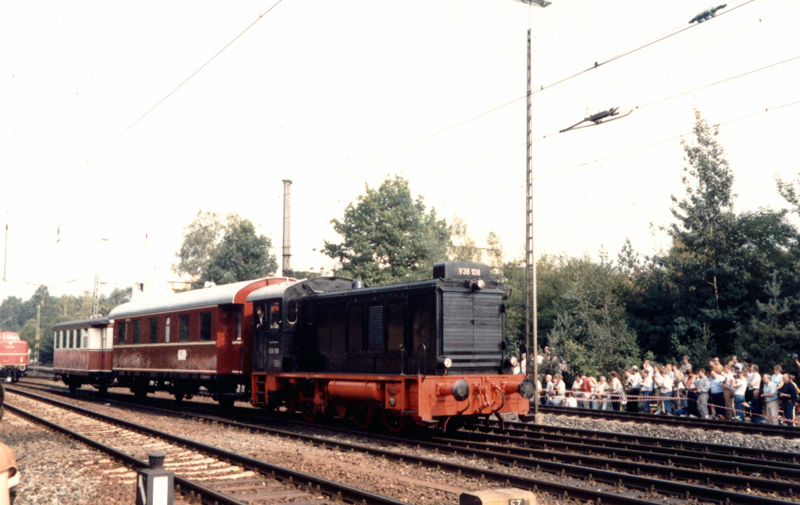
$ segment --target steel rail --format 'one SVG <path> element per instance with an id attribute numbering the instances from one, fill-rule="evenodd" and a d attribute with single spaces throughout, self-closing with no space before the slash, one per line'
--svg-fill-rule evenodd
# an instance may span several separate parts
<path id="1" fill-rule="evenodd" d="M 504 472 L 491 470 L 383 449 L 309 435 L 305 435 L 279 429 L 227 420 L 222 418 L 208 418 L 209 421 L 227 425 L 232 427 L 305 441 L 323 447 L 330 447 L 345 451 L 357 451 L 399 462 L 413 463 L 440 470 L 444 469 L 456 474 L 489 480 L 539 492 L 543 492 L 565 499 L 577 499 L 600 504 L 631 505 L 647 505 L 653 503 L 651 499 L 639 499 L 612 493 L 539 479 L 514 475 Z M 404 441 L 411 446 L 425 445 L 434 449 L 438 446 L 443 450 L 447 449 L 447 445 L 410 441 Z M 48 398 L 42 399 L 56 405 L 61 405 L 79 412 L 86 410 Z M 397 443 L 398 439 L 394 437 L 380 437 L 388 442 Z M 22 392 L 26 396 L 41 398 L 31 393 Z M 619 485 L 621 479 L 616 479 L 610 484 Z M 88 415 L 103 416 L 88 410 Z M 122 425 L 129 424 L 125 421 L 114 420 Z M 649 488 L 644 492 L 652 492 Z M 466 451 L 468 455 L 473 451 Z M 146 427 L 145 432 L 151 429 Z M 779 504 L 785 505 L 784 501 Z"/>
<path id="2" fill-rule="evenodd" d="M 800 438 L 800 429 L 787 426 L 735 421 L 726 421 L 685 417 L 616 411 L 548 406 L 540 406 L 540 413 L 548 414 L 600 418 L 613 420 L 643 422 L 658 424 L 689 427 L 710 430 L 722 430 L 746 433 L 755 433 L 772 436 L 779 436 L 791 439 Z"/>
<path id="3" fill-rule="evenodd" d="M 618 443 L 608 444 L 602 441 L 595 443 L 590 440 L 567 436 L 573 441 L 558 440 L 543 434 L 536 438 L 507 436 L 499 434 L 463 431 L 443 436 L 434 436 L 436 440 L 448 441 L 457 440 L 467 443 L 473 443 L 501 445 L 503 449 L 510 447 L 514 450 L 524 450 L 529 448 L 545 450 L 553 449 L 571 451 L 575 453 L 585 453 L 589 456 L 598 456 L 605 455 L 614 458 L 620 457 L 639 462 L 682 466 L 704 470 L 729 471 L 733 468 L 738 472 L 764 475 L 768 475 L 773 479 L 782 478 L 788 480 L 800 481 L 800 464 L 777 462 L 748 458 L 726 458 L 712 454 L 707 454 L 686 450 L 669 450 L 651 446 L 644 446 L 633 444 Z"/>
<path id="4" fill-rule="evenodd" d="M 584 455 L 572 455 L 559 453 L 558 456 L 572 463 L 561 463 L 537 458 L 526 463 L 529 468 L 546 466 L 548 471 L 565 473 L 575 477 L 585 478 L 587 473 L 592 479 L 615 484 L 631 479 L 636 480 L 636 485 L 626 484 L 631 487 L 643 490 L 682 495 L 688 492 L 694 497 L 698 493 L 709 494 L 708 499 L 734 503 L 750 503 L 754 497 L 723 490 L 713 490 L 688 484 L 667 482 L 649 477 L 644 477 L 611 471 L 607 459 Z M 664 475 L 672 479 L 680 476 L 684 478 L 711 484 L 752 487 L 766 491 L 778 491 L 790 495 L 799 490 L 800 485 L 749 476 L 709 473 L 707 467 L 700 470 L 685 470 L 677 468 L 654 465 L 645 465 L 640 462 L 614 461 L 613 466 L 632 472 L 639 473 L 643 470 Z M 452 438 L 444 443 L 432 442 L 424 443 L 430 448 L 447 452 L 459 451 L 463 454 L 503 460 L 505 464 L 513 465 L 521 463 L 520 454 L 527 453 L 527 460 L 534 456 L 541 458 L 553 459 L 553 453 L 546 450 L 521 449 L 504 446 L 486 447 L 482 450 L 467 449 L 454 447 Z M 215 422 L 224 422 L 244 428 L 281 434 L 325 445 L 337 445 L 344 450 L 367 450 L 374 453 L 372 449 L 360 447 L 356 445 L 336 442 L 274 429 L 232 422 L 214 418 Z M 407 455 L 377 451 L 382 456 L 408 459 Z M 590 460 L 594 466 L 590 468 L 583 468 L 583 474 L 574 467 L 580 468 Z M 526 430 L 516 430 L 526 437 L 532 434 Z M 432 459 L 431 464 L 441 465 L 440 461 Z M 762 471 L 766 469 L 764 461 L 760 461 Z M 782 500 L 775 500 L 774 503 L 788 503 Z M 507 454 L 501 454 L 491 449 L 507 452 Z M 605 433 L 615 437 L 620 434 Z M 398 439 L 390 439 L 397 444 Z M 729 467 L 733 462 L 727 461 Z M 516 454 L 509 457 L 512 451 Z M 612 450 L 612 458 L 616 456 Z M 789 472 L 796 476 L 790 468 Z M 588 430 L 582 430 L 591 433 L 595 433 Z M 462 467 L 461 472 L 466 473 Z M 713 476 L 713 482 L 709 481 Z"/>
<path id="5" fill-rule="evenodd" d="M 273 475 L 278 479 L 304 483 L 313 487 L 319 492 L 354 503 L 363 503 L 379 505 L 409 505 L 408 503 L 302 472 L 279 466 L 213 446 L 120 419 L 23 391 L 15 390 L 13 392 L 119 426 L 165 440 L 233 462 L 239 465 Z M 209 489 L 208 491 L 220 495 L 214 499 L 227 503 L 239 505 L 238 501 Z M 197 491 L 206 495 L 206 488 L 186 480 L 187 485 L 196 486 Z M 80 439 L 96 447 L 102 445 L 87 438 L 76 433 Z M 60 431 L 67 430 L 48 422 L 50 426 Z M 147 464 L 135 458 L 127 456 L 139 464 L 146 466 Z M 175 482 L 178 482 L 179 475 L 175 475 Z"/>

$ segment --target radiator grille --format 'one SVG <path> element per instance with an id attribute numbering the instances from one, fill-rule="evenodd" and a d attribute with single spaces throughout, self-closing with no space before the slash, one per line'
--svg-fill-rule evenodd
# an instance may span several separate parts
<path id="1" fill-rule="evenodd" d="M 503 318 L 500 310 L 502 305 L 502 293 L 443 292 L 443 350 L 444 356 L 451 358 L 453 363 L 449 373 L 474 373 L 479 372 L 498 373 L 502 365 Z"/>

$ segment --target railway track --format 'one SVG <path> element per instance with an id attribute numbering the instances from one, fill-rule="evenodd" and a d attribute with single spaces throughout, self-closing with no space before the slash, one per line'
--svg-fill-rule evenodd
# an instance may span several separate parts
<path id="1" fill-rule="evenodd" d="M 800 429 L 783 425 L 775 425 L 735 421 L 724 421 L 713 419 L 704 419 L 666 415 L 658 415 L 617 411 L 547 406 L 539 405 L 539 412 L 543 414 L 584 417 L 641 423 L 649 423 L 672 426 L 677 426 L 697 429 L 716 430 L 773 436 L 778 436 L 790 439 L 800 438 Z"/>
<path id="2" fill-rule="evenodd" d="M 9 387 L 9 393 L 6 397 L 6 407 L 16 414 L 60 432 L 106 453 L 133 468 L 147 467 L 147 462 L 141 458 L 142 454 L 156 451 L 166 453 L 165 468 L 175 473 L 176 492 L 187 495 L 201 502 L 236 505 L 267 503 L 301 503 L 305 505 L 339 504 L 348 502 L 381 505 L 408 505 L 407 503 L 341 484 L 337 482 L 274 465 L 256 459 L 140 425 L 87 410 Z"/>
<path id="3" fill-rule="evenodd" d="M 679 448 L 679 441 L 666 441 L 666 448 L 657 443 L 663 439 L 644 440 L 648 437 L 632 437 L 621 441 L 618 434 L 592 432 L 569 436 L 570 441 L 561 440 L 545 427 L 512 422 L 504 435 L 493 432 L 497 428 L 484 428 L 445 436 L 421 432 L 413 443 L 404 438 L 369 436 L 396 446 L 400 443 L 409 449 L 402 451 L 378 450 L 358 444 L 348 444 L 325 437 L 316 437 L 265 427 L 263 417 L 246 413 L 249 409 L 237 409 L 235 416 L 240 419 L 249 418 L 250 424 L 219 420 L 217 411 L 212 420 L 251 430 L 279 434 L 307 442 L 335 447 L 343 451 L 366 451 L 382 457 L 455 472 L 560 496 L 566 495 L 584 500 L 620 503 L 654 502 L 658 500 L 690 497 L 711 502 L 748 504 L 754 502 L 784 504 L 795 498 L 800 489 L 800 467 L 794 454 L 765 451 L 742 457 L 735 455 L 735 447 L 694 443 L 689 449 Z M 574 482 L 566 486 L 530 476 L 531 469 L 537 474 L 546 472 Z M 449 457 L 476 462 L 470 465 L 410 454 L 419 452 L 438 453 Z M 591 488 L 603 493 L 593 495 L 586 488 Z M 336 429 L 339 434 L 348 430 Z"/>

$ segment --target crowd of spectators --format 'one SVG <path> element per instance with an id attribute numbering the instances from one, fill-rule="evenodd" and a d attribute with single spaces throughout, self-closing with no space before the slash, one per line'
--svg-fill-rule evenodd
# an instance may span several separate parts
<path id="1" fill-rule="evenodd" d="M 795 411 L 798 407 L 799 378 L 783 371 L 780 365 L 773 366 L 772 374 L 760 372 L 758 365 L 746 361 L 741 364 L 735 355 L 723 363 L 718 357 L 710 360 L 707 366 L 698 368 L 692 365 L 688 356 L 684 356 L 681 363 L 652 364 L 646 359 L 641 366 L 633 365 L 620 374 L 616 370 L 596 378 L 582 373 L 575 375 L 571 388 L 566 385 L 562 373 L 547 374 L 539 385 L 541 404 L 590 409 L 621 410 L 666 415 L 689 416 L 758 423 L 784 424 L 800 427 Z M 793 362 L 800 371 L 800 362 L 797 355 L 792 355 Z M 544 351 L 549 355 L 549 348 Z"/>

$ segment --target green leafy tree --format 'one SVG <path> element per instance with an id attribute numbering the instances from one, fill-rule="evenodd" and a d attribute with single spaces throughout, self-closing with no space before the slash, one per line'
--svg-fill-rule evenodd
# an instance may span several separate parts
<path id="1" fill-rule="evenodd" d="M 176 273 L 189 276 L 192 280 L 192 288 L 199 288 L 209 281 L 218 284 L 223 284 L 268 276 L 274 274 L 277 269 L 277 259 L 268 251 L 272 247 L 271 238 L 258 234 L 252 222 L 233 213 L 228 215 L 225 223 L 221 222 L 220 217 L 217 213 L 199 211 L 195 219 L 184 228 L 184 240 L 177 254 L 178 262 L 172 267 Z"/>
<path id="2" fill-rule="evenodd" d="M 184 239 L 180 249 L 177 253 L 178 262 L 172 266 L 175 274 L 186 275 L 196 280 L 206 275 L 212 258 L 212 254 L 222 237 L 224 230 L 224 224 L 217 213 L 198 211 L 197 215 L 193 221 L 182 230 Z"/>
<path id="3" fill-rule="evenodd" d="M 337 274 L 347 277 L 360 278 L 368 284 L 377 285 L 400 282 L 428 277 L 434 262 L 445 260 L 450 242 L 449 230 L 446 221 L 437 217 L 434 209 L 427 211 L 422 198 L 413 199 L 407 181 L 398 175 L 384 181 L 378 189 L 372 189 L 367 185 L 365 194 L 358 196 L 357 202 L 348 204 L 341 220 L 335 218 L 331 222 L 335 230 L 343 239 L 341 243 L 324 242 L 324 253 L 342 263 Z"/>
<path id="4" fill-rule="evenodd" d="M 736 328 L 739 338 L 737 351 L 741 354 L 749 357 L 764 370 L 768 370 L 777 363 L 788 367 L 791 363 L 788 357 L 791 352 L 800 353 L 800 331 L 791 319 L 790 300 L 782 296 L 781 284 L 777 277 L 777 274 L 773 274 L 771 280 L 767 283 L 765 291 L 769 299 L 765 302 L 757 301 L 758 313 Z"/>
<path id="5" fill-rule="evenodd" d="M 224 284 L 269 276 L 275 273 L 277 269 L 277 258 L 268 251 L 272 246 L 270 238 L 257 234 L 255 227 L 250 220 L 242 219 L 237 215 L 230 214 L 221 242 L 213 249 L 207 269 L 200 277 L 201 282 L 211 281 L 220 284 Z"/>

